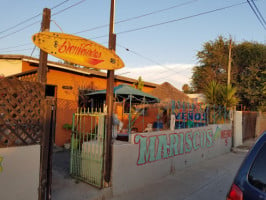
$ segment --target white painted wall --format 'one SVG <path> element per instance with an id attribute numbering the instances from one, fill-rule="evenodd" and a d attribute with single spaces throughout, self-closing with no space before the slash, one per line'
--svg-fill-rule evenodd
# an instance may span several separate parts
<path id="1" fill-rule="evenodd" d="M 242 111 L 234 111 L 233 117 L 234 117 L 233 121 L 234 125 L 232 126 L 234 126 L 233 137 L 233 147 L 235 147 L 239 146 L 243 144 L 243 140 L 242 123 Z"/>
<path id="2" fill-rule="evenodd" d="M 16 60 L 0 59 L 0 75 L 4 75 L 5 77 L 8 76 L 15 74 L 23 72 L 22 71 L 22 61 L 20 60 Z"/>
<path id="3" fill-rule="evenodd" d="M 37 200 L 38 198 L 39 175 L 40 161 L 40 145 L 33 145 L 29 146 L 17 147 L 4 148 L 0 148 L 0 158 L 3 158 L 1 163 L 2 169 L 0 173 L 0 199 L 7 200 Z"/>
<path id="4" fill-rule="evenodd" d="M 187 167 L 197 163 L 205 159 L 208 159 L 216 156 L 221 155 L 230 151 L 232 144 L 232 137 L 224 138 L 223 139 L 221 131 L 228 130 L 231 134 L 231 124 L 226 124 L 222 125 L 211 125 L 206 127 L 187 129 L 182 129 L 171 131 L 163 131 L 148 133 L 135 134 L 131 134 L 130 143 L 128 142 L 115 141 L 113 147 L 113 155 L 112 178 L 112 189 L 114 195 L 118 195 L 141 187 L 152 183 L 178 170 L 183 169 Z M 205 130 L 211 130 L 215 139 L 214 144 L 210 147 L 200 148 L 196 150 L 193 149 L 190 153 L 186 153 L 148 163 L 141 165 L 137 164 L 139 156 L 139 150 L 140 146 L 139 144 L 135 144 L 134 139 L 136 135 L 140 135 L 146 137 L 158 135 L 169 135 L 175 133 L 180 134 L 184 134 L 188 132 L 204 131 Z"/>

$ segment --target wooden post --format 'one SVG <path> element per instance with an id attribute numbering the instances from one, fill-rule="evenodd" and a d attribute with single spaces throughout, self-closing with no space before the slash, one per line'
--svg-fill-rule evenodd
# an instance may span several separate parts
<path id="1" fill-rule="evenodd" d="M 231 52 L 232 46 L 231 42 L 232 44 L 232 40 L 230 37 L 229 46 L 229 53 L 228 58 L 229 56 L 228 61 L 228 73 L 227 82 L 227 86 L 231 85 L 230 84 L 231 72 Z"/>
<path id="2" fill-rule="evenodd" d="M 38 70 L 38 82 L 45 84 L 46 84 L 47 80 L 47 60 L 48 56 L 47 53 L 41 50 L 40 51 L 39 65 Z M 50 29 L 50 24 L 51 10 L 47 8 L 44 8 L 43 11 L 43 15 L 41 27 L 41 31 L 49 31 Z"/>
<path id="3" fill-rule="evenodd" d="M 51 138 L 52 138 L 50 134 L 51 132 L 51 106 L 48 102 L 48 100 L 44 97 L 42 109 L 43 109 L 42 124 L 43 124 L 42 129 L 41 145 L 40 154 L 40 161 L 39 184 L 39 192 L 38 199 L 41 200 L 50 200 L 51 198 L 51 190 L 50 186 L 51 182 L 51 154 L 52 152 L 51 147 L 52 143 L 51 142 Z M 43 86 L 44 92 L 45 94 L 45 85 L 47 81 L 47 59 L 48 55 L 44 51 L 40 50 L 40 54 L 38 72 L 38 82 L 40 82 Z M 46 7 L 43 11 L 43 17 L 41 27 L 41 31 L 49 31 L 50 27 L 50 22 L 51 10 L 47 8 Z"/>
<path id="4" fill-rule="evenodd" d="M 113 105 L 114 75 L 114 70 L 108 70 L 107 75 L 107 89 L 106 93 L 107 111 L 107 117 L 106 121 L 107 125 L 106 143 L 105 170 L 105 174 L 104 178 L 107 183 L 109 183 L 111 179 L 112 156 L 112 123 Z M 109 37 L 109 49 L 115 51 L 116 45 L 116 36 L 114 33 L 114 24 L 115 4 L 115 0 L 111 0 L 110 16 Z"/>
<path id="5" fill-rule="evenodd" d="M 50 178 L 50 174 L 48 173 L 50 164 L 49 159 L 50 145 L 49 147 L 50 135 L 51 115 L 51 106 L 48 101 L 49 100 L 45 99 L 42 106 L 43 112 L 43 117 L 42 124 L 43 122 L 42 131 L 41 143 L 40 162 L 40 170 L 39 175 L 40 173 L 39 180 L 39 200 L 46 200 L 51 199 L 51 198 L 50 194 L 48 194 L 50 190 L 47 186 L 50 181 L 49 178 Z"/>

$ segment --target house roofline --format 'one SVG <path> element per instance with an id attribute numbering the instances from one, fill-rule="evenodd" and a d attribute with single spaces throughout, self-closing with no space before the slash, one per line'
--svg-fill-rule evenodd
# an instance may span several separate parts
<path id="1" fill-rule="evenodd" d="M 48 67 L 52 67 L 65 70 L 68 71 L 79 73 L 86 75 L 96 75 L 102 77 L 107 77 L 107 73 L 94 70 L 86 68 L 80 68 L 76 67 L 66 64 L 56 62 L 52 61 L 48 61 Z M 1 56 L 0 54 L 0 59 L 4 59 L 21 60 L 27 62 L 38 64 L 39 64 L 39 59 L 37 58 L 32 57 L 23 55 L 3 54 Z M 135 79 L 126 77 L 118 75 L 115 75 L 115 79 L 118 81 L 124 81 L 130 83 L 135 83 L 138 81 Z M 154 83 L 144 81 L 144 85 L 147 86 L 155 88 L 159 85 Z"/>

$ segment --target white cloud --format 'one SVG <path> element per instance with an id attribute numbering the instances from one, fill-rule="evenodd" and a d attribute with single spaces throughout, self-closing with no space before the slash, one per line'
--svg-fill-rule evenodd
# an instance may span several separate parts
<path id="1" fill-rule="evenodd" d="M 126 67 L 117 71 L 116 72 L 115 74 L 137 79 L 140 75 L 144 81 L 152 82 L 155 83 L 160 84 L 164 82 L 168 82 L 170 83 L 180 90 L 181 90 L 183 84 L 188 83 L 190 83 L 190 79 L 192 75 L 192 69 L 194 65 L 192 64 L 168 64 L 163 66 L 159 65 L 155 65 L 139 67 Z"/>

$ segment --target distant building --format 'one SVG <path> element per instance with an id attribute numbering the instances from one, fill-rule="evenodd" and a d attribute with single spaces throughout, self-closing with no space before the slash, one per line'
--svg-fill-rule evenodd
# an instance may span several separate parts
<path id="1" fill-rule="evenodd" d="M 195 103 L 206 103 L 206 99 L 205 95 L 201 93 L 196 93 L 198 94 L 187 94 L 187 96 L 191 98 L 194 104 Z"/>
<path id="2" fill-rule="evenodd" d="M 160 99 L 161 102 L 168 102 L 172 100 L 177 101 L 185 102 L 189 102 L 191 103 L 192 101 L 189 96 L 184 93 L 176 88 L 174 86 L 167 82 L 165 82 L 160 85 L 156 85 L 158 86 L 150 92 L 149 93 L 154 96 Z"/>

